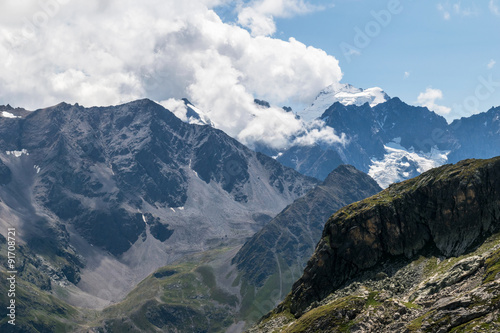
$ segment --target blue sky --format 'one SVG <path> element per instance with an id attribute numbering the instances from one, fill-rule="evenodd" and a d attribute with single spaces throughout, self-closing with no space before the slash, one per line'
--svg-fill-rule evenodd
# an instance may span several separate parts
<path id="1" fill-rule="evenodd" d="M 418 95 L 430 88 L 442 91 L 442 99 L 435 99 L 434 103 L 451 109 L 450 113 L 440 112 L 449 119 L 465 116 L 478 111 L 486 111 L 492 106 L 500 106 L 500 86 L 491 92 L 490 87 L 478 88 L 485 85 L 481 79 L 500 83 L 500 60 L 500 17 L 494 6 L 500 6 L 500 1 L 400 1 L 386 26 L 377 23 L 373 13 L 389 12 L 389 5 L 395 1 L 363 0 L 338 0 L 334 1 L 310 1 L 314 5 L 320 5 L 324 8 L 301 15 L 276 19 L 276 30 L 273 37 L 285 40 L 292 37 L 306 44 L 322 49 L 339 60 L 344 75 L 342 82 L 363 88 L 380 86 L 391 96 L 397 96 L 411 104 L 419 104 Z M 341 45 L 356 47 L 355 36 L 366 29 L 373 29 L 368 46 L 358 47 L 360 53 L 345 56 Z M 235 20 L 227 8 L 216 8 L 223 20 Z M 376 23 L 381 31 L 376 33 Z M 475 89 L 480 89 L 477 97 Z"/>

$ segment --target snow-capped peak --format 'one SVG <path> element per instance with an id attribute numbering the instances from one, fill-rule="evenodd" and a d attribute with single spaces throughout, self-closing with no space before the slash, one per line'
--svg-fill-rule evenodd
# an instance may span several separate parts
<path id="1" fill-rule="evenodd" d="M 190 124 L 207 125 L 214 127 L 214 125 L 205 112 L 204 112 L 192 104 L 188 99 L 184 98 L 182 100 L 184 103 L 186 107 L 186 116 Z"/>
<path id="2" fill-rule="evenodd" d="M 319 93 L 312 105 L 299 112 L 298 114 L 303 120 L 310 121 L 319 118 L 328 108 L 336 102 L 340 102 L 344 105 L 355 105 L 360 106 L 368 102 L 372 108 L 373 106 L 386 102 L 390 97 L 379 87 L 364 89 L 357 88 L 349 84 L 332 84 Z"/>

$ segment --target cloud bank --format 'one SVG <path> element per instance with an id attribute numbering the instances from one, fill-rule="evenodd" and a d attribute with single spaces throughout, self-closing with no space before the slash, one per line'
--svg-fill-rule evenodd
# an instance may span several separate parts
<path id="1" fill-rule="evenodd" d="M 338 61 L 321 50 L 307 46 L 294 39 L 284 41 L 260 35 L 269 35 L 271 31 L 256 33 L 256 23 L 260 16 L 270 18 L 290 15 L 316 9 L 302 1 L 255 1 L 240 11 L 241 25 L 251 28 L 252 34 L 241 26 L 222 22 L 213 9 L 227 0 L 146 0 L 139 2 L 128 0 L 88 0 L 84 2 L 73 0 L 27 0 L 22 2 L 6 0 L 0 3 L 0 57 L 5 60 L 0 66 L 0 104 L 11 104 L 32 109 L 52 105 L 64 101 L 88 106 L 117 104 L 145 97 L 160 101 L 186 97 L 207 113 L 216 126 L 247 144 L 262 140 L 276 147 L 285 147 L 303 126 L 302 122 L 280 108 L 262 109 L 252 102 L 255 97 L 267 100 L 276 105 L 310 103 L 319 91 L 330 84 L 339 82 L 342 76 Z M 255 15 L 245 14 L 245 10 L 255 10 Z M 330 139 L 341 140 L 325 132 Z M 254 19 L 242 19 L 246 15 Z"/>

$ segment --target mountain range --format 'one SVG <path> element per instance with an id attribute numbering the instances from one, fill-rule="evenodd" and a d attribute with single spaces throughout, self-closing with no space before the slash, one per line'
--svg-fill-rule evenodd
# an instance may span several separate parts
<path id="1" fill-rule="evenodd" d="M 278 161 L 305 174 L 323 180 L 332 169 L 341 164 L 351 164 L 360 170 L 369 174 L 384 188 L 393 183 L 414 177 L 432 168 L 448 163 L 454 163 L 467 158 L 490 158 L 500 154 L 500 108 L 495 107 L 486 112 L 456 120 L 449 125 L 445 118 L 424 107 L 411 106 L 397 98 L 390 98 L 379 88 L 361 90 L 348 85 L 336 90 L 330 87 L 318 95 L 312 106 L 297 114 L 306 119 L 314 117 L 333 129 L 339 135 L 346 135 L 342 142 L 330 143 L 318 142 L 310 146 L 294 145 L 276 154 Z"/>
<path id="2" fill-rule="evenodd" d="M 326 264 L 327 257 L 314 261 L 323 242 L 335 216 L 364 202 L 377 202 L 373 209 L 386 209 L 379 205 L 394 201 L 402 208 L 401 196 L 423 212 L 433 212 L 426 200 L 441 203 L 434 195 L 461 197 L 463 184 L 475 184 L 474 191 L 492 193 L 487 184 L 496 162 L 462 162 L 456 166 L 435 167 L 470 157 L 485 158 L 500 154 L 500 107 L 448 124 L 444 118 L 425 108 L 411 106 L 396 98 L 391 98 L 378 87 L 364 90 L 345 85 L 325 89 L 311 107 L 296 116 L 317 120 L 345 138 L 342 142 L 327 144 L 321 141 L 308 146 L 296 145 L 280 151 L 263 146 L 254 151 L 217 129 L 206 114 L 187 99 L 182 100 L 187 115 L 182 120 L 159 104 L 146 99 L 115 106 L 86 108 L 65 103 L 34 111 L 0 105 L 0 224 L 3 230 L 14 227 L 18 234 L 19 310 L 27 315 L 20 318 L 20 328 L 32 332 L 72 331 L 79 332 L 241 332 L 280 303 L 291 289 L 293 293 L 256 329 L 260 330 L 271 319 L 271 328 L 296 316 L 301 321 L 308 311 L 326 303 L 332 293 L 347 294 L 343 284 L 378 269 L 381 263 L 373 258 L 363 259 L 374 263 L 360 270 L 356 262 L 352 272 L 341 266 L 345 279 L 338 283 L 324 271 L 327 281 L 310 282 L 307 271 Z M 416 255 L 440 258 L 462 255 L 487 239 L 494 230 L 481 230 L 471 244 L 467 239 L 478 233 L 465 224 L 461 234 L 447 243 L 453 250 L 428 251 L 428 246 L 403 252 L 406 258 L 390 268 L 382 273 L 390 276 Z M 0 238 L 1 260 L 6 263 L 7 244 L 6 236 Z M 6 284 L 0 285 L 0 303 L 8 302 Z M 359 243 L 342 234 L 334 243 Z M 270 108 L 269 102 L 255 99 L 259 107 Z M 7 266 L 0 267 L 1 280 L 6 280 Z M 379 192 L 386 187 L 390 188 L 368 201 L 358 202 Z M 310 288 L 307 282 L 319 289 L 310 293 L 297 288 Z M 422 174 L 419 178 L 390 186 L 396 182 Z M 366 300 L 380 302 L 369 290 Z M 2 316 L 0 328 L 7 330 L 6 316 Z M 443 192 L 430 191 L 436 183 Z M 491 204 L 482 199 L 478 206 Z M 423 201 L 413 201 L 409 193 Z M 410 238 L 418 234 L 413 228 Z"/>
<path id="3" fill-rule="evenodd" d="M 287 205 L 314 187 L 318 181 L 283 166 L 271 158 L 253 151 L 213 127 L 186 124 L 158 104 L 147 99 L 114 107 L 88 108 L 63 103 L 53 107 L 30 112 L 2 107 L 14 116 L 0 118 L 0 222 L 3 231 L 13 226 L 20 236 L 18 240 L 29 260 L 36 264 L 36 273 L 19 269 L 21 277 L 38 276 L 31 281 L 74 306 L 101 308 L 120 300 L 143 279 L 159 268 L 190 254 L 241 244 Z"/>

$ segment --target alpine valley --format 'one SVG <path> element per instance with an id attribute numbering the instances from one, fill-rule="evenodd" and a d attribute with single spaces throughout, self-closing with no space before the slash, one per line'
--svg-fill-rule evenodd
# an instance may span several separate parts
<path id="1" fill-rule="evenodd" d="M 184 98 L 185 120 L 148 98 L 116 106 L 87 108 L 64 103 L 34 111 L 0 105 L 0 304 L 8 304 L 8 228 L 15 228 L 15 250 L 17 332 L 244 332 L 378 332 L 447 331 L 460 328 L 486 327 L 493 332 L 499 327 L 497 280 L 500 214 L 499 159 L 483 160 L 500 155 L 500 107 L 448 124 L 445 119 L 424 107 L 414 107 L 384 93 L 380 88 L 360 89 L 345 85 L 325 88 L 311 106 L 296 114 L 305 122 L 317 122 L 345 138 L 339 143 L 318 142 L 277 150 L 256 143 L 254 151 L 218 129 L 206 114 Z M 6 307 L 1 307 L 0 331 L 10 332 Z M 260 108 L 269 108 L 269 103 L 255 99 Z"/>

